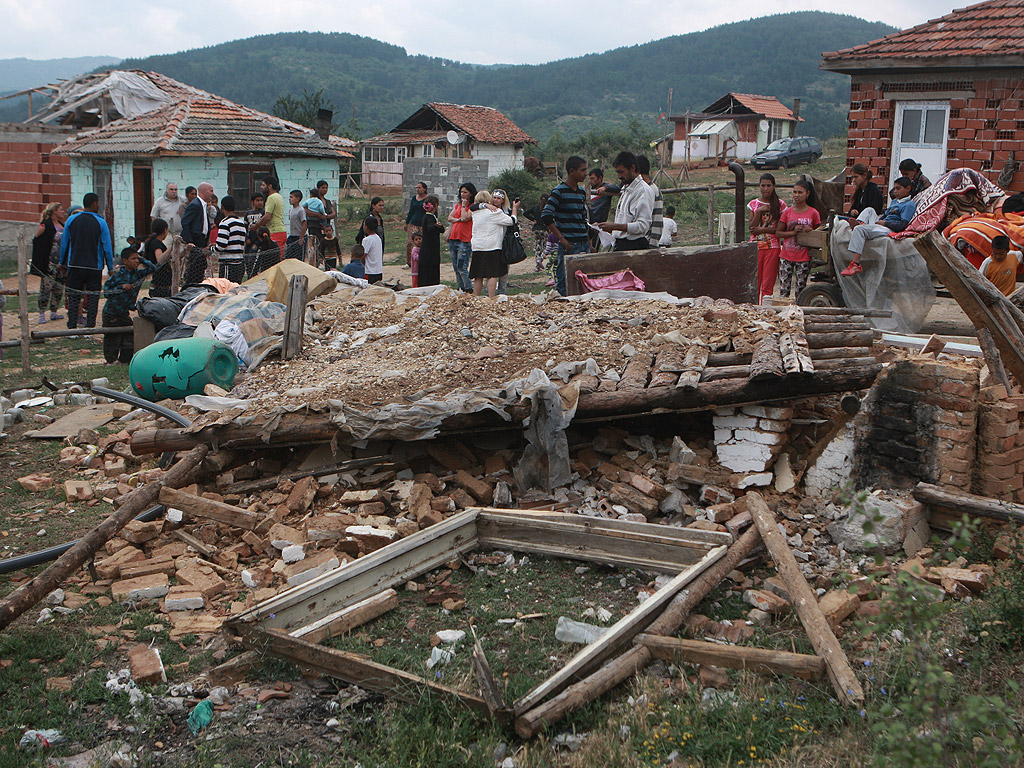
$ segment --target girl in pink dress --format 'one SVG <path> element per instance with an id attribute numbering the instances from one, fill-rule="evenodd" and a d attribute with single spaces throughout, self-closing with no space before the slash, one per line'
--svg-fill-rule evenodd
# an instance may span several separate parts
<path id="1" fill-rule="evenodd" d="M 776 194 L 776 180 L 772 174 L 765 173 L 760 177 L 759 184 L 760 196 L 749 203 L 747 207 L 750 211 L 749 229 L 751 233 L 751 240 L 758 243 L 758 302 L 763 303 L 764 297 L 773 295 L 778 275 L 781 247 L 776 232 L 782 212 L 788 207 Z"/>

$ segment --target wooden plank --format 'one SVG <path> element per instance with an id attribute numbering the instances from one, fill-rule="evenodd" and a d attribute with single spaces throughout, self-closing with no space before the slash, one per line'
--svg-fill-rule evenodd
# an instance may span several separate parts
<path id="1" fill-rule="evenodd" d="M 242 625 L 257 622 L 264 626 L 290 630 L 305 625 L 389 588 L 402 584 L 476 547 L 476 510 L 467 510 L 347 564 L 305 584 L 286 591 L 230 619 L 229 624 L 240 630 Z"/>
<path id="2" fill-rule="evenodd" d="M 290 276 L 284 321 L 281 357 L 285 360 L 290 360 L 302 351 L 305 314 L 307 300 L 308 280 L 305 275 L 298 274 Z"/>
<path id="3" fill-rule="evenodd" d="M 781 376 L 785 373 L 780 349 L 779 334 L 768 334 L 755 345 L 749 369 L 748 377 L 753 380 L 759 380 Z"/>
<path id="4" fill-rule="evenodd" d="M 682 589 L 718 560 L 725 555 L 728 547 L 720 546 L 711 550 L 698 562 L 688 567 L 662 588 L 611 627 L 596 641 L 586 646 L 558 671 L 531 691 L 515 702 L 513 709 L 517 716 L 531 709 L 548 697 L 558 693 L 586 668 L 607 658 L 623 644 L 628 642 L 656 617 L 657 613 Z"/>
<path id="5" fill-rule="evenodd" d="M 232 686 L 245 679 L 250 673 L 254 669 L 262 663 L 264 656 L 260 652 L 249 650 L 207 671 L 207 680 L 211 686 Z"/>
<path id="6" fill-rule="evenodd" d="M 29 323 L 28 294 L 27 282 L 28 270 L 27 240 L 25 230 L 19 230 L 17 240 L 18 292 L 19 301 L 18 306 L 20 329 L 20 344 L 22 374 L 31 372 L 30 357 L 30 347 L 31 339 Z"/>
<path id="7" fill-rule="evenodd" d="M 353 629 L 375 619 L 398 606 L 398 598 L 395 589 L 387 589 L 356 603 L 334 612 L 312 623 L 289 632 L 292 637 L 300 637 L 311 643 L 321 643 L 329 639 L 348 633 Z"/>
<path id="8" fill-rule="evenodd" d="M 176 529 L 170 532 L 176 538 L 183 542 L 197 551 L 204 557 L 209 559 L 215 556 L 217 552 L 216 548 L 206 544 L 195 537 L 180 529 Z"/>
<path id="9" fill-rule="evenodd" d="M 683 528 L 676 526 L 634 522 L 624 520 L 587 517 L 579 515 L 541 510 L 509 510 L 494 508 L 479 508 L 480 520 L 505 519 L 522 522 L 538 522 L 545 521 L 562 523 L 609 536 L 636 534 L 645 534 L 652 535 L 687 546 L 707 548 L 724 544 L 729 545 L 734 540 L 730 534 L 722 532 Z"/>
<path id="10" fill-rule="evenodd" d="M 616 389 L 620 390 L 639 389 L 645 388 L 649 379 L 653 362 L 653 355 L 649 352 L 636 352 L 629 360 L 626 365 L 620 381 L 616 384 Z"/>
<path id="11" fill-rule="evenodd" d="M 984 358 L 989 369 L 993 375 L 1005 388 L 1008 394 L 1014 390 L 1013 389 L 1003 365 L 1001 357 L 992 335 L 988 328 L 977 328 L 979 342 Z"/>
<path id="12" fill-rule="evenodd" d="M 261 520 L 260 516 L 235 506 L 202 497 L 172 488 L 162 488 L 159 497 L 160 503 L 180 509 L 189 516 L 206 518 L 246 530 L 255 530 Z"/>
<path id="13" fill-rule="evenodd" d="M 474 640 L 474 645 L 472 659 L 472 665 L 482 696 L 488 707 L 490 716 L 494 719 L 506 720 L 511 718 L 511 710 L 505 703 L 500 689 L 495 681 L 485 654 L 474 627 L 470 625 Z"/>
<path id="14" fill-rule="evenodd" d="M 818 656 L 758 648 L 729 645 L 650 634 L 639 634 L 634 642 L 649 648 L 654 658 L 664 659 L 693 664 L 706 664 L 722 667 L 740 669 L 766 674 L 786 674 L 809 680 L 819 677 L 825 672 L 825 661 Z"/>
<path id="15" fill-rule="evenodd" d="M 292 636 L 280 630 L 269 629 L 243 636 L 243 642 L 248 648 L 269 652 L 292 661 L 301 667 L 313 670 L 327 676 L 410 703 L 418 703 L 425 694 L 440 695 L 484 715 L 489 714 L 489 707 L 484 699 L 372 661 L 358 654 L 330 648 Z"/>
<path id="16" fill-rule="evenodd" d="M 824 659 L 830 679 L 840 701 L 848 705 L 856 705 L 863 702 L 864 696 L 862 688 L 832 630 L 819 607 L 816 597 L 803 575 L 785 539 L 779 531 L 775 517 L 759 493 L 752 491 L 746 495 L 748 509 L 767 548 L 773 559 L 790 595 L 792 604 L 817 654 Z"/>
<path id="17" fill-rule="evenodd" d="M 24 433 L 25 435 L 37 439 L 63 439 L 76 436 L 83 429 L 96 429 L 113 420 L 114 403 L 107 403 L 82 407 L 64 416 L 52 423 L 38 430 Z"/>

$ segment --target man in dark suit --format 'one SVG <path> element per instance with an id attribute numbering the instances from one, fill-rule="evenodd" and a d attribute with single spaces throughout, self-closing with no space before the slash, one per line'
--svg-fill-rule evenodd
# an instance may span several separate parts
<path id="1" fill-rule="evenodd" d="M 210 183 L 204 182 L 198 185 L 197 197 L 186 206 L 181 222 L 182 230 L 181 235 L 184 240 L 198 247 L 204 248 L 209 245 L 210 223 L 208 213 L 208 204 L 213 198 L 214 188 Z"/>

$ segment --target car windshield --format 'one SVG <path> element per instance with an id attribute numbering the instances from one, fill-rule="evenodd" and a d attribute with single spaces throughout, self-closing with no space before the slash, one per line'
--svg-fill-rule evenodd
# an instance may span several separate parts
<path id="1" fill-rule="evenodd" d="M 780 139 L 773 142 L 766 147 L 766 151 L 779 150 L 784 150 L 789 148 L 792 139 L 787 138 L 785 139 Z"/>

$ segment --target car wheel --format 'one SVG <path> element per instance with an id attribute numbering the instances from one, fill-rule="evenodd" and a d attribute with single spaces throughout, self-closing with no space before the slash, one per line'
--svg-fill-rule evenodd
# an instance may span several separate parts
<path id="1" fill-rule="evenodd" d="M 790 162 L 789 158 L 783 158 L 780 162 L 780 167 L 783 169 L 788 169 L 790 164 Z"/>
<path id="2" fill-rule="evenodd" d="M 811 157 L 810 161 L 811 163 L 815 163 L 820 159 L 821 155 L 819 154 L 812 154 Z"/>
<path id="3" fill-rule="evenodd" d="M 818 283 L 807 286 L 797 297 L 797 304 L 801 306 L 814 307 L 845 307 L 841 289 L 836 283 Z"/>

